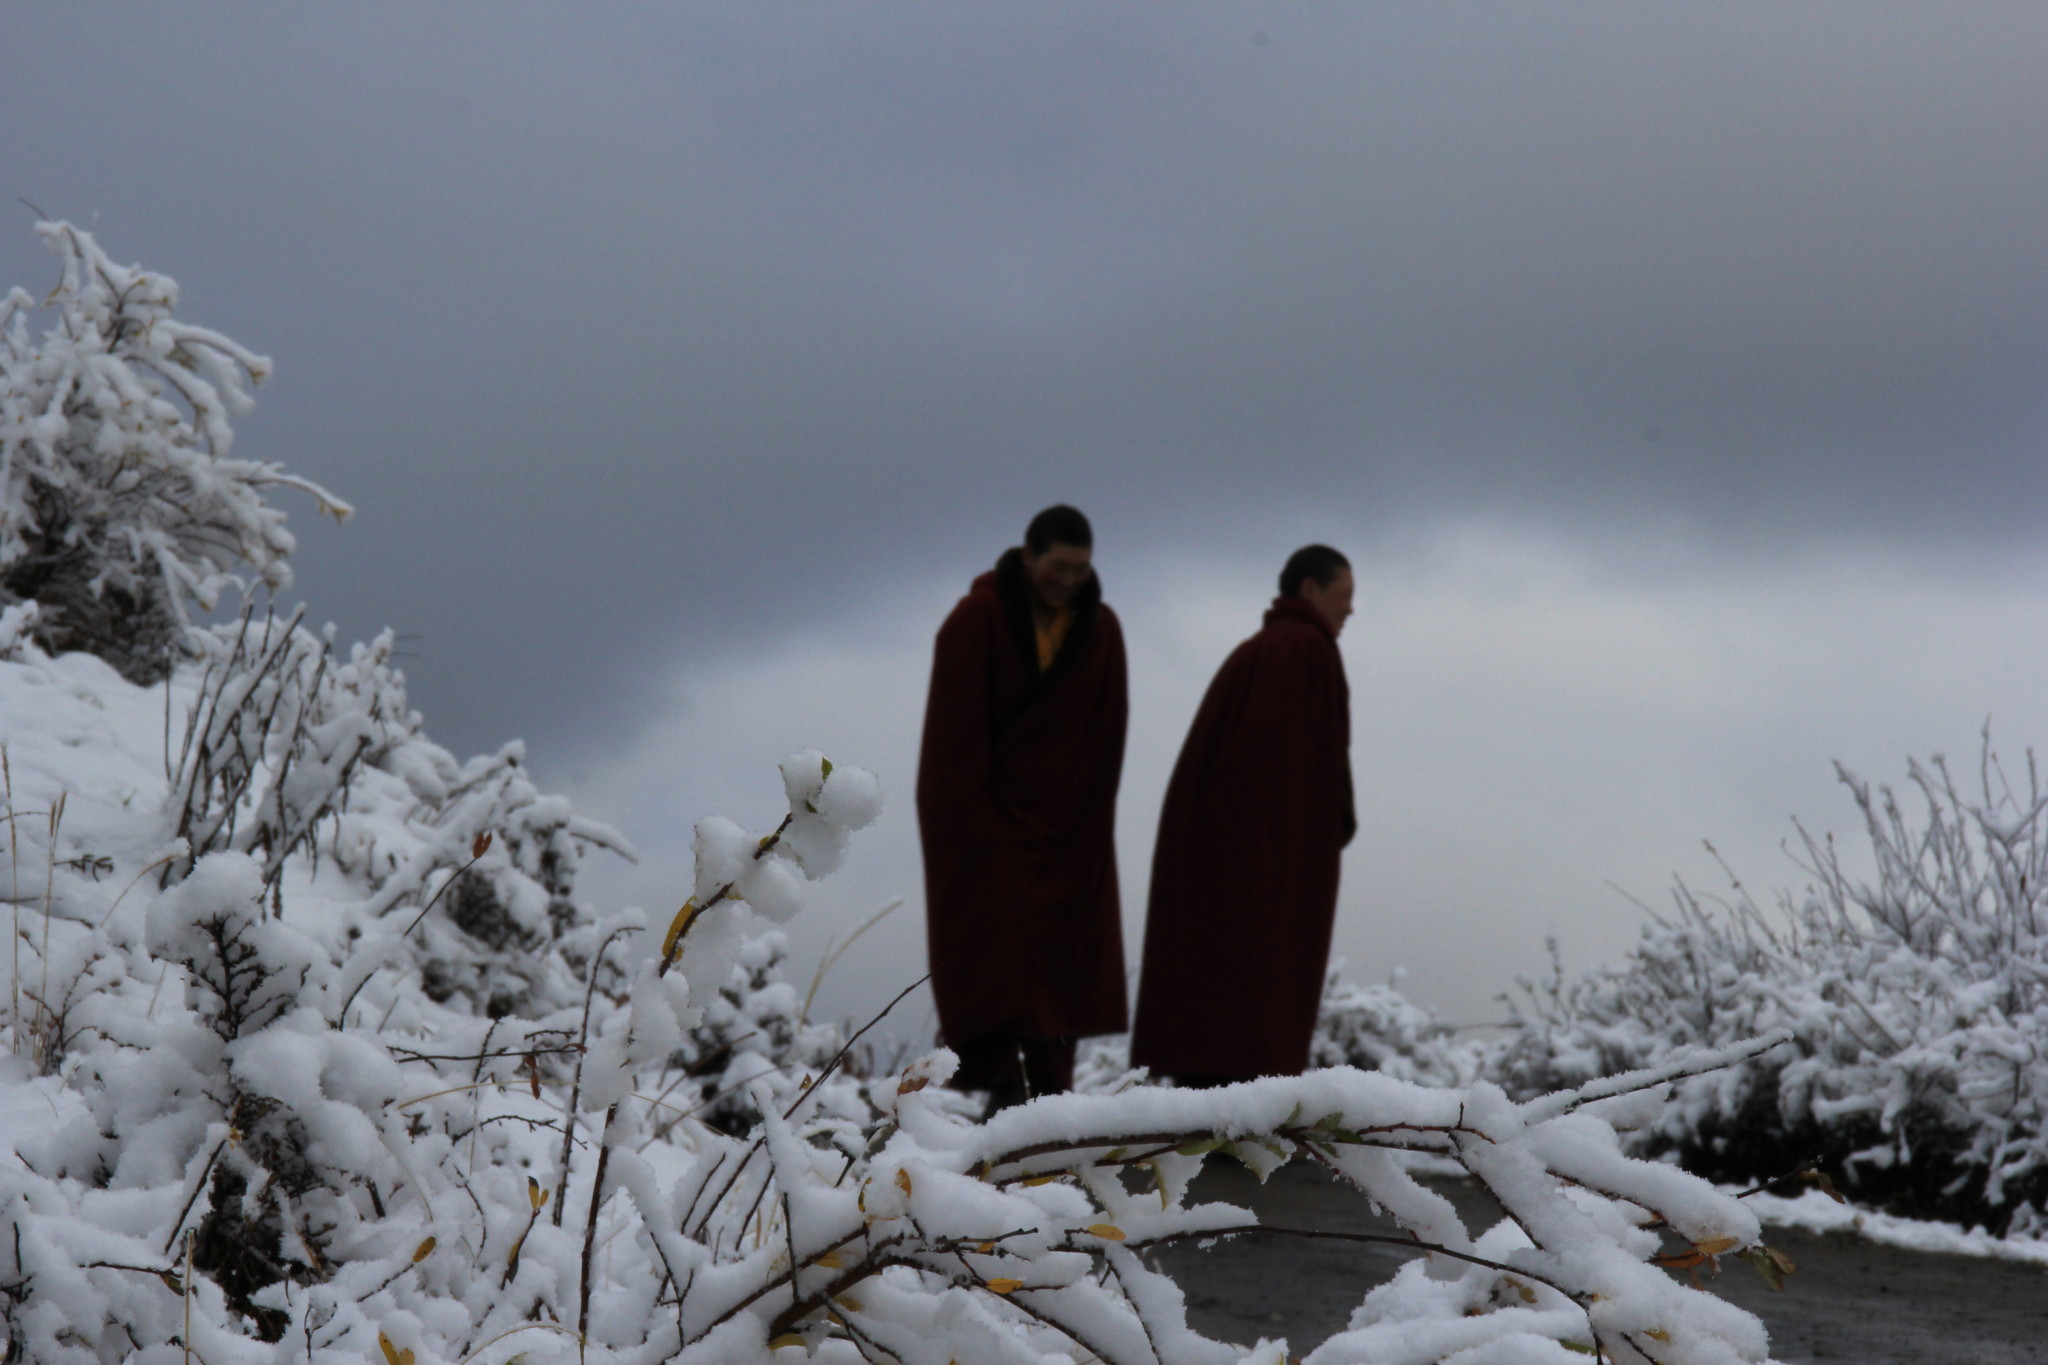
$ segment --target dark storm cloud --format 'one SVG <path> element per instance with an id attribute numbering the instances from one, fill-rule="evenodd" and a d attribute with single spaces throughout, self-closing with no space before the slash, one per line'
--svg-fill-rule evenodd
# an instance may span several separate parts
<path id="1" fill-rule="evenodd" d="M 1082 500 L 1125 554 L 1206 538 L 1293 540 L 1329 505 L 1369 506 L 1389 529 L 1475 512 L 1577 527 L 1648 516 L 1757 548 L 1817 536 L 1926 545 L 2025 539 L 2041 531 L 2048 360 L 2048 29 L 2035 6 L 943 7 L 761 5 L 688 8 L 13 10 L 0 52 L 0 188 L 97 227 L 112 251 L 181 278 L 188 315 L 275 356 L 280 373 L 243 429 L 242 453 L 284 460 L 362 506 L 359 522 L 334 532 L 300 509 L 300 589 L 353 634 L 389 623 L 416 634 L 415 696 L 450 743 L 479 748 L 511 733 L 590 738 L 635 709 L 631 683 L 661 661 L 799 628 L 886 579 L 967 574 L 1045 500 Z M 46 280 L 23 214 L 0 246 L 7 281 Z"/>

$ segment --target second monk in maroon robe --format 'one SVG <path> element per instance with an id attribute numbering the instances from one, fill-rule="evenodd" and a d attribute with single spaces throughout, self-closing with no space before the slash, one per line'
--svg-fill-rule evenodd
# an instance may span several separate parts
<path id="1" fill-rule="evenodd" d="M 1299 1073 L 1306 1064 L 1324 983 L 1338 889 L 1340 852 L 1356 831 L 1349 760 L 1349 693 L 1336 635 L 1350 609 L 1351 575 L 1347 564 L 1329 585 L 1307 580 L 1309 596 L 1324 599 L 1341 587 L 1341 615 L 1294 594 L 1275 598 L 1261 629 L 1232 652 L 1209 687 L 1177 762 L 1162 809 L 1153 867 L 1132 1062 L 1189 1082 L 1204 1083 Z"/>
<path id="2" fill-rule="evenodd" d="M 917 801 L 924 855 L 932 986 L 945 1040 L 963 1059 L 956 1085 L 1002 1092 L 1006 1101 L 1070 1085 L 1074 1039 L 1124 1030 L 1127 1015 L 1113 823 L 1128 710 L 1125 656 L 1120 628 L 1091 571 L 1073 594 L 1057 645 L 1038 637 L 1022 549 L 1010 549 L 961 599 L 938 633 L 920 755 Z M 1089 537 L 1084 518 L 1069 535 Z"/>

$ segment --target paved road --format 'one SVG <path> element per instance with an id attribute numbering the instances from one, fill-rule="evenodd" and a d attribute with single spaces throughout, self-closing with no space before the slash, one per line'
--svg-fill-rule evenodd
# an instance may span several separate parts
<path id="1" fill-rule="evenodd" d="M 1845 1361 L 1866 1365 L 2048 1365 L 2048 1269 L 2016 1263 L 1903 1251 L 1837 1235 L 1818 1236 L 1778 1228 L 1767 1235 L 1799 1267 L 1782 1292 L 1772 1292 L 1747 1266 L 1731 1261 L 1708 1287 L 1762 1317 L 1770 1333 L 1773 1358 L 1788 1365 Z M 1191 1323 L 1221 1339 L 1246 1342 L 1285 1335 L 1298 1356 L 1341 1329 L 1366 1290 L 1390 1276 L 1409 1255 L 1394 1247 L 1249 1235 L 1210 1248 L 1174 1247 L 1159 1255 L 1188 1293 Z M 1298 1164 L 1283 1169 L 1263 1188 L 1232 1163 L 1213 1161 L 1195 1188 L 1195 1196 L 1252 1207 L 1270 1224 L 1326 1230 L 1390 1232 L 1394 1226 L 1370 1213 L 1357 1193 L 1334 1183 L 1319 1168 Z M 1458 1205 L 1469 1226 L 1484 1227 L 1499 1215 L 1485 1194 L 1469 1183 L 1443 1182 L 1436 1186 Z"/>

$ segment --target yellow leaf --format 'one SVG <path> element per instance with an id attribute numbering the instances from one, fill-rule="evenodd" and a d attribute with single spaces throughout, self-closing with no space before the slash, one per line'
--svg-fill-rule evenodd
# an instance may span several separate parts
<path id="1" fill-rule="evenodd" d="M 508 1256 L 508 1265 L 516 1268 L 523 1246 L 524 1234 L 513 1245 Z"/>
<path id="2" fill-rule="evenodd" d="M 1109 1241 L 1120 1242 L 1126 1240 L 1126 1234 L 1119 1228 L 1113 1225 L 1103 1223 L 1089 1226 L 1084 1230 L 1090 1235 Z"/>
<path id="3" fill-rule="evenodd" d="M 414 1365 L 415 1352 L 409 1348 L 401 1350 L 395 1347 L 388 1337 L 380 1330 L 378 1338 L 381 1349 L 389 1365 Z"/>
<path id="4" fill-rule="evenodd" d="M 535 1178 L 528 1176 L 528 1183 L 529 1200 L 532 1208 L 537 1211 L 545 1205 L 549 1196 L 549 1192 L 542 1189 Z"/>
<path id="5" fill-rule="evenodd" d="M 1662 1329 L 1650 1328 L 1645 1330 L 1645 1335 L 1655 1340 L 1668 1343 L 1671 1339 L 1670 1334 Z"/>
<path id="6" fill-rule="evenodd" d="M 1028 1187 L 1042 1186 L 1060 1179 L 1061 1172 L 1024 1179 L 1021 1183 Z"/>
<path id="7" fill-rule="evenodd" d="M 816 1264 L 829 1269 L 838 1269 L 843 1267 L 844 1261 L 842 1254 L 835 1250 L 822 1254 L 816 1258 Z"/>
<path id="8" fill-rule="evenodd" d="M 418 1264 L 433 1252 L 437 1243 L 437 1238 L 430 1236 L 419 1244 L 414 1253 L 412 1259 L 412 1264 Z"/>
<path id="9" fill-rule="evenodd" d="M 843 1294 L 834 1297 L 834 1303 L 841 1307 L 854 1312 L 863 1312 L 863 1304 L 858 1298 L 850 1294 Z"/>
<path id="10" fill-rule="evenodd" d="M 1696 1250 L 1704 1255 L 1717 1255 L 1734 1248 L 1740 1243 L 1738 1238 L 1726 1236 L 1712 1239 L 1696 1245 Z"/>
<path id="11" fill-rule="evenodd" d="M 805 1343 L 801 1335 L 794 1333 L 786 1333 L 771 1339 L 768 1345 L 771 1350 L 777 1350 L 787 1347 L 803 1347 Z"/>
<path id="12" fill-rule="evenodd" d="M 1670 1269 L 1691 1269 L 1700 1265 L 1707 1259 L 1705 1254 L 1695 1250 L 1689 1252 L 1655 1256 L 1651 1258 L 1651 1264 Z"/>
<path id="13" fill-rule="evenodd" d="M 896 1176 L 896 1183 L 906 1196 L 912 1195 L 913 1190 L 912 1180 L 907 1170 L 899 1169 Z"/>
<path id="14" fill-rule="evenodd" d="M 996 1243 L 992 1241 L 985 1241 L 978 1244 L 977 1251 L 985 1254 L 992 1253 L 996 1250 Z"/>
<path id="15" fill-rule="evenodd" d="M 661 957 L 663 961 L 668 961 L 672 956 L 676 943 L 688 927 L 696 912 L 696 905 L 693 899 L 686 902 L 677 913 L 664 939 Z"/>
<path id="16" fill-rule="evenodd" d="M 1523 1302 L 1534 1304 L 1537 1299 L 1535 1292 L 1527 1285 L 1519 1282 L 1510 1280 L 1509 1282 Z"/>
<path id="17" fill-rule="evenodd" d="M 984 1286 L 991 1292 L 1000 1295 L 1007 1295 L 1023 1287 L 1023 1281 L 1015 1279 L 1001 1277 L 988 1280 Z"/>

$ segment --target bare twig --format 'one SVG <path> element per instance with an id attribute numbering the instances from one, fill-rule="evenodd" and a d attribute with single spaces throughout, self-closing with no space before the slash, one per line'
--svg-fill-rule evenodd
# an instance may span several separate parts
<path id="1" fill-rule="evenodd" d="M 612 1148 L 611 1129 L 618 1112 L 618 1104 L 614 1104 L 608 1108 L 600 1134 L 598 1155 L 580 1260 L 577 1327 L 578 1340 L 585 1340 L 591 1291 L 591 1269 L 597 1226 L 605 1194 L 605 1181 Z"/>
<path id="2" fill-rule="evenodd" d="M 906 902 L 899 896 L 891 900 L 853 930 L 843 942 L 829 944 L 814 973 L 799 1014 L 800 1021 L 808 1022 L 812 1004 L 825 977 L 838 960 L 860 938 Z"/>

